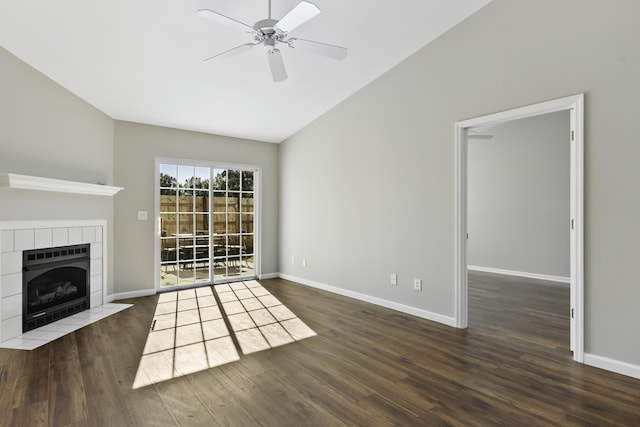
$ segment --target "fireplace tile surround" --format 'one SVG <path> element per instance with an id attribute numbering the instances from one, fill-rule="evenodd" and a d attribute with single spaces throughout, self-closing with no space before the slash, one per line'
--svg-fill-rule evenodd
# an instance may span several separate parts
<path id="1" fill-rule="evenodd" d="M 0 221 L 0 342 L 4 347 L 6 342 L 22 339 L 22 251 L 27 250 L 78 244 L 90 244 L 90 313 L 82 312 L 68 318 L 64 324 L 58 325 L 57 330 L 65 329 L 64 325 L 80 325 L 80 319 L 95 320 L 102 318 L 101 313 L 108 314 L 118 310 L 118 304 L 105 304 L 107 300 L 106 278 L 107 244 L 106 237 L 107 221 L 100 220 L 72 220 Z M 59 321 L 28 332 L 34 336 L 45 334 L 44 328 L 53 330 Z M 52 337 L 57 334 L 47 334 Z"/>

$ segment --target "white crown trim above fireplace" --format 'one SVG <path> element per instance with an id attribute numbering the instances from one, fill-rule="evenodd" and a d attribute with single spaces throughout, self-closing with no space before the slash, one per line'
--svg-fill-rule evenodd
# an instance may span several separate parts
<path id="1" fill-rule="evenodd" d="M 124 188 L 110 186 L 55 179 L 8 173 L 0 173 L 0 187 L 5 187 L 17 189 L 21 189 L 47 191 L 82 194 L 106 196 L 113 196 Z"/>
<path id="2" fill-rule="evenodd" d="M 22 251 L 27 250 L 81 244 L 90 244 L 90 307 L 93 308 L 107 303 L 107 221 L 102 219 L 94 220 L 45 220 L 23 221 L 0 221 L 0 343 L 22 335 Z"/>

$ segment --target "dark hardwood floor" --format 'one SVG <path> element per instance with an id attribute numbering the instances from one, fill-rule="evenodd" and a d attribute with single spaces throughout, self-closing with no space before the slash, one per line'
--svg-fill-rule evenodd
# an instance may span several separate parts
<path id="1" fill-rule="evenodd" d="M 460 330 L 279 279 L 265 280 L 260 282 L 319 335 L 270 350 L 244 356 L 237 362 L 134 390 L 132 386 L 157 301 L 157 296 L 127 300 L 133 307 L 84 328 L 33 351 L 0 350 L 0 424 L 8 426 L 217 426 L 377 426 L 396 425 L 525 426 L 548 425 L 577 426 L 640 426 L 640 381 L 573 362 L 569 351 L 568 288 L 562 285 L 474 272 L 470 277 L 470 329 Z"/>

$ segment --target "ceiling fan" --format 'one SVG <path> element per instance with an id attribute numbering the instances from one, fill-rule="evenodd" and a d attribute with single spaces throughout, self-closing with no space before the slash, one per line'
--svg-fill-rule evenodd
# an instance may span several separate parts
<path id="1" fill-rule="evenodd" d="M 276 46 L 280 44 L 286 44 L 289 48 L 298 49 L 340 60 L 346 57 L 347 53 L 346 48 L 309 40 L 288 37 L 288 33 L 320 13 L 320 9 L 315 4 L 305 1 L 301 1 L 280 20 L 271 19 L 271 0 L 269 0 L 268 18 L 260 20 L 251 26 L 208 9 L 201 9 L 197 11 L 197 15 L 215 22 L 224 24 L 250 34 L 255 42 L 243 44 L 205 59 L 205 61 L 220 57 L 231 57 L 249 50 L 256 45 L 263 45 L 267 51 L 267 57 L 274 82 L 279 82 L 287 79 L 287 74 L 280 50 Z"/>

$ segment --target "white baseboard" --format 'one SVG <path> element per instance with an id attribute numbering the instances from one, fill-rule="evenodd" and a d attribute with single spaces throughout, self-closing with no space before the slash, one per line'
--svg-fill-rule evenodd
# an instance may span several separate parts
<path id="1" fill-rule="evenodd" d="M 635 378 L 640 380 L 640 366 L 593 354 L 585 353 L 584 356 L 584 363 L 588 365 L 609 371 Z"/>
<path id="2" fill-rule="evenodd" d="M 570 283 L 570 277 L 556 276 L 533 273 L 516 271 L 501 269 L 469 265 L 466 269 L 470 270 L 491 273 L 515 276 L 542 280 L 558 282 L 565 283 Z"/>
<path id="3" fill-rule="evenodd" d="M 155 289 L 149 289 L 145 290 L 117 293 L 113 294 L 107 296 L 107 302 L 112 302 L 115 300 L 134 298 L 142 297 L 146 296 L 155 295 L 156 293 Z"/>
<path id="4" fill-rule="evenodd" d="M 333 286 L 293 276 L 287 274 L 279 273 L 277 277 L 340 295 L 388 308 L 404 313 L 412 315 L 454 327 L 457 325 L 453 317 L 446 316 L 410 306 L 383 299 Z"/>
<path id="5" fill-rule="evenodd" d="M 259 277 L 259 279 L 271 279 L 278 278 L 281 276 L 277 273 L 270 273 L 266 274 L 261 274 Z"/>

